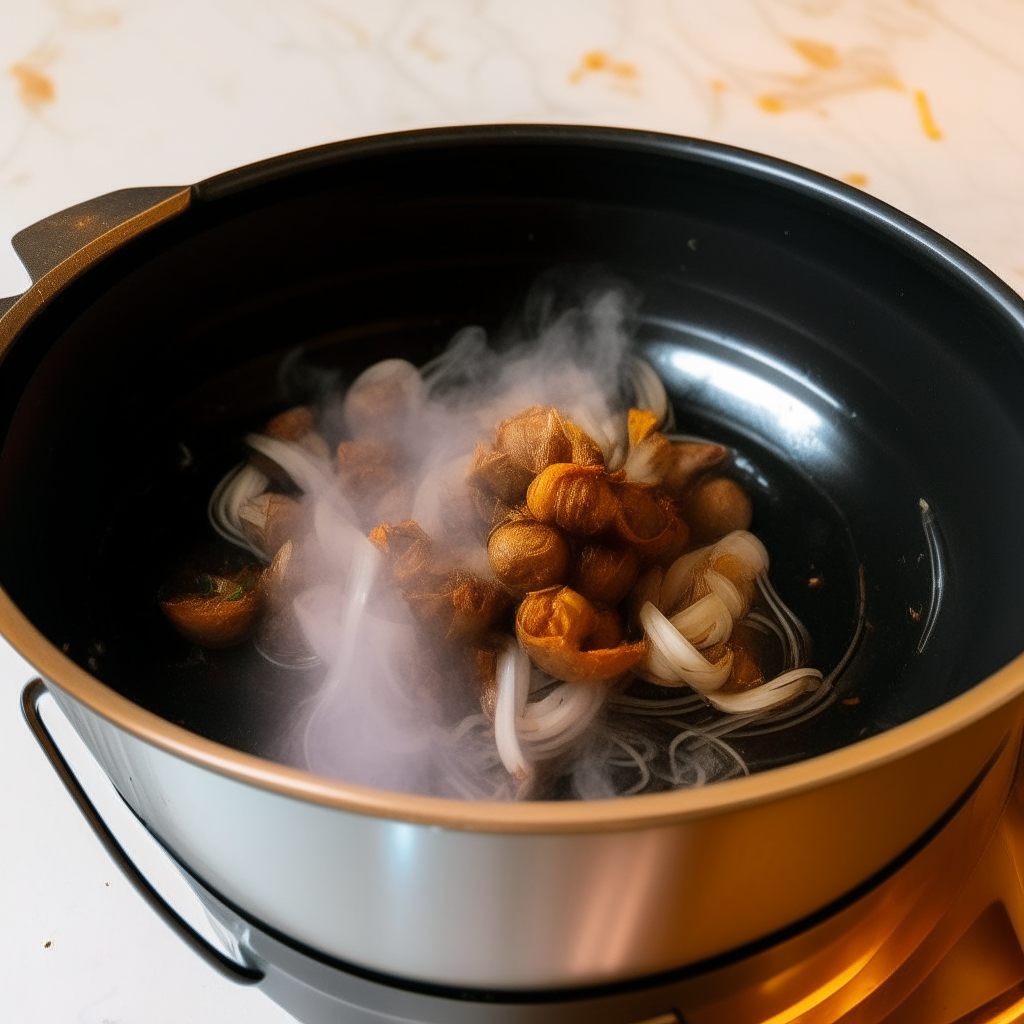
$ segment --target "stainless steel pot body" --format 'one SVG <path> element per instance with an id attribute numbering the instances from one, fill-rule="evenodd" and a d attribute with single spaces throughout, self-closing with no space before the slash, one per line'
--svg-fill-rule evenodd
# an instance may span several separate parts
<path id="1" fill-rule="evenodd" d="M 8 433 L 0 459 L 0 526 L 25 540 L 0 559 L 3 634 L 45 675 L 64 710 L 133 810 L 186 867 L 230 904 L 287 939 L 355 968 L 426 984 L 508 992 L 598 987 L 740 959 L 846 908 L 894 875 L 988 782 L 987 828 L 1011 784 L 992 767 L 1013 759 L 1022 710 L 1024 637 L 1008 599 L 1024 566 L 1024 550 L 1011 529 L 1024 505 L 1024 423 L 1024 312 L 1018 299 L 962 252 L 892 210 L 810 172 L 725 147 L 627 132 L 555 128 L 489 128 L 367 139 L 264 164 L 189 188 L 119 193 L 51 219 L 15 240 L 37 282 L 0 319 L 0 401 Z M 801 544 L 836 572 L 836 596 L 818 610 L 826 653 L 845 650 L 850 631 L 829 625 L 828 608 L 864 613 L 863 636 L 839 702 L 772 769 L 698 790 L 590 803 L 473 804 L 364 789 L 275 763 L 250 729 L 243 690 L 196 691 L 190 705 L 145 661 L 157 640 L 145 601 L 122 601 L 109 551 L 133 532 L 132 502 L 158 491 L 122 487 L 116 472 L 178 438 L 210 473 L 219 472 L 241 425 L 266 413 L 279 354 L 299 339 L 355 368 L 390 354 L 424 359 L 458 325 L 508 307 L 519 285 L 544 267 L 593 258 L 644 284 L 649 297 L 644 350 L 695 424 L 751 445 L 753 474 L 794 471 L 823 512 L 804 521 L 774 514 L 770 486 L 761 506 L 798 570 Z M 110 463 L 83 466 L 74 451 L 102 441 Z M 50 528 L 69 495 L 90 497 Z"/>
<path id="2" fill-rule="evenodd" d="M 777 771 L 766 792 L 721 806 L 691 807 L 681 814 L 640 807 L 636 819 L 603 824 L 562 821 L 474 823 L 398 820 L 295 797 L 220 773 L 134 736 L 55 687 L 57 700 L 128 804 L 178 859 L 216 893 L 271 930 L 346 964 L 402 979 L 488 991 L 586 988 L 662 974 L 754 950 L 759 943 L 840 910 L 900 867 L 961 808 L 993 764 L 993 755 L 1014 742 L 1022 708 L 1019 696 L 967 725 L 952 707 L 942 709 L 949 735 L 893 757 L 888 735 L 874 740 L 876 766 L 840 765 L 827 781 L 815 780 L 804 764 Z M 985 802 L 989 811 L 1004 800 L 1011 780 L 1005 776 Z"/>

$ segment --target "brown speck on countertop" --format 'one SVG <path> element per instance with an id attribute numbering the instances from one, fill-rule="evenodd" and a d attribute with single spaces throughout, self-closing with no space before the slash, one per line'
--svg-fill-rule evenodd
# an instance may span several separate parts
<path id="1" fill-rule="evenodd" d="M 19 99 L 23 105 L 31 110 L 36 110 L 45 104 L 52 102 L 56 96 L 56 90 L 53 82 L 49 77 L 27 63 L 20 62 L 10 66 L 10 73 L 18 83 L 18 93 Z"/>
<path id="2" fill-rule="evenodd" d="M 47 939 L 43 944 L 43 949 L 47 949 L 51 948 L 53 943 L 51 939 Z"/>
<path id="3" fill-rule="evenodd" d="M 824 583 L 824 578 L 819 575 L 813 575 L 807 579 L 807 586 L 812 589 L 820 588 Z"/>
<path id="4" fill-rule="evenodd" d="M 921 611 L 917 609 L 912 608 L 908 608 L 908 612 L 911 618 L 916 622 L 920 621 L 921 617 Z"/>
<path id="5" fill-rule="evenodd" d="M 569 80 L 572 84 L 577 84 L 590 74 L 597 73 L 604 73 L 610 76 L 614 80 L 635 80 L 638 76 L 638 70 L 635 64 L 625 61 L 613 61 L 608 53 L 601 50 L 593 50 L 585 53 L 576 69 L 570 73 Z"/>
<path id="6" fill-rule="evenodd" d="M 859 705 L 860 701 L 860 697 L 853 697 L 849 698 L 842 699 L 841 704 L 848 706 L 854 706 Z"/>

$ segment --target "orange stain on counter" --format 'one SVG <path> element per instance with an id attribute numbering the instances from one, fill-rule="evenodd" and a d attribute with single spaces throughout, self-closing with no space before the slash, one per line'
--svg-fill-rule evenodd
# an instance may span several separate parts
<path id="1" fill-rule="evenodd" d="M 927 96 L 923 90 L 919 89 L 914 91 L 914 98 L 923 132 L 929 140 L 937 141 L 943 139 L 943 133 L 933 118 Z"/>
<path id="2" fill-rule="evenodd" d="M 885 51 L 876 47 L 858 46 L 842 53 L 831 44 L 807 38 L 788 39 L 789 46 L 810 66 L 801 74 L 776 74 L 777 87 L 754 97 L 756 104 L 764 113 L 775 114 L 798 110 L 812 110 L 822 116 L 828 116 L 821 103 L 846 95 L 881 88 L 887 88 L 902 91 L 903 87 Z"/>
<path id="3" fill-rule="evenodd" d="M 837 68 L 840 64 L 840 57 L 835 48 L 830 44 L 808 39 L 790 39 L 790 44 L 797 53 L 816 67 L 827 69 Z"/>
<path id="4" fill-rule="evenodd" d="M 579 82 L 591 73 L 605 73 L 621 80 L 632 80 L 638 78 L 638 71 L 635 64 L 631 62 L 620 62 L 612 61 L 610 57 L 604 50 L 594 50 L 585 53 L 580 62 L 579 66 L 570 73 L 569 80 L 574 84 Z"/>
<path id="5" fill-rule="evenodd" d="M 28 108 L 34 110 L 54 100 L 56 96 L 56 89 L 51 79 L 46 75 L 24 63 L 16 63 L 10 67 L 10 73 L 18 83 L 18 93 L 20 101 Z"/>
<path id="6" fill-rule="evenodd" d="M 859 188 L 863 188 L 867 186 L 869 179 L 867 175 L 860 172 L 851 172 L 843 176 L 842 181 Z"/>
<path id="7" fill-rule="evenodd" d="M 780 97 L 770 94 L 765 94 L 757 97 L 757 105 L 765 112 L 774 114 L 781 113 L 786 109 L 786 104 Z"/>

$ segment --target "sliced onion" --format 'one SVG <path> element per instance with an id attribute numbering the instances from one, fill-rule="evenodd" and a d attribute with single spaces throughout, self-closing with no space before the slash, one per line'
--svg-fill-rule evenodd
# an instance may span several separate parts
<path id="1" fill-rule="evenodd" d="M 247 445 L 280 466 L 300 489 L 307 493 L 319 493 L 330 481 L 326 462 L 317 457 L 302 445 L 261 434 L 248 434 L 244 440 Z"/>
<path id="2" fill-rule="evenodd" d="M 516 722 L 519 741 L 526 746 L 532 756 L 553 756 L 569 746 L 589 727 L 605 700 L 606 688 L 601 684 L 562 683 L 540 700 L 526 705 L 523 714 Z"/>
<path id="3" fill-rule="evenodd" d="M 708 693 L 718 689 L 727 681 L 731 672 L 733 657 L 731 651 L 717 663 L 713 665 L 693 646 L 651 602 L 646 602 L 640 613 L 640 620 L 646 634 L 664 660 L 648 658 L 648 672 L 667 661 L 673 673 L 664 677 L 668 680 L 680 679 L 701 693 Z"/>
<path id="4" fill-rule="evenodd" d="M 815 689 L 822 677 L 822 673 L 816 669 L 806 668 L 799 668 L 784 673 L 765 683 L 743 692 L 723 694 L 719 693 L 706 695 L 709 702 L 719 710 L 732 714 L 755 712 L 768 710 L 784 703 L 805 690 Z"/>
<path id="5" fill-rule="evenodd" d="M 657 451 L 653 445 L 642 443 L 629 452 L 622 467 L 627 479 L 631 482 L 643 484 L 659 484 L 663 478 L 664 472 L 663 467 L 655 462 L 653 457 Z"/>
<path id="6" fill-rule="evenodd" d="M 223 477 L 213 492 L 208 503 L 208 518 L 215 531 L 226 540 L 251 552 L 267 562 L 267 556 L 252 543 L 240 526 L 239 511 L 244 504 L 260 496 L 267 488 L 269 481 L 265 475 L 248 462 L 238 466 Z"/>
<path id="7" fill-rule="evenodd" d="M 519 743 L 517 726 L 525 708 L 529 690 L 531 664 L 527 654 L 514 639 L 510 639 L 498 655 L 496 669 L 497 693 L 494 724 L 496 746 L 503 765 L 516 780 L 525 780 L 530 774 L 529 764 L 523 753 Z"/>
<path id="8" fill-rule="evenodd" d="M 748 566 L 752 577 L 768 571 L 770 561 L 768 553 L 762 542 L 753 534 L 748 531 L 738 530 L 728 534 L 717 542 L 714 546 L 714 555 L 732 555 Z"/>
<path id="9" fill-rule="evenodd" d="M 359 404 L 367 401 L 359 392 L 375 389 L 390 388 L 393 392 L 390 411 L 393 418 L 403 419 L 420 407 L 424 399 L 425 387 L 420 372 L 412 363 L 402 359 L 386 359 L 371 365 L 358 376 L 349 388 L 344 401 L 344 414 L 346 423 L 353 435 L 358 438 L 365 433 L 364 428 L 373 424 L 366 421 L 366 410 L 359 410 Z M 373 415 L 379 417 L 380 412 L 376 410 Z"/>
<path id="10" fill-rule="evenodd" d="M 636 357 L 631 361 L 630 370 L 634 393 L 635 408 L 651 410 L 657 418 L 659 429 L 671 429 L 673 417 L 671 407 L 662 380 L 648 361 Z"/>
<path id="11" fill-rule="evenodd" d="M 671 624 L 698 649 L 710 647 L 728 639 L 732 633 L 734 618 L 722 598 L 717 593 L 712 592 L 670 618 Z"/>
<path id="12" fill-rule="evenodd" d="M 702 547 L 683 555 L 674 562 L 667 571 L 662 583 L 659 601 L 660 608 L 667 612 L 675 611 L 690 585 L 695 567 L 710 551 L 710 547 Z"/>
<path id="13" fill-rule="evenodd" d="M 705 574 L 705 580 L 711 592 L 720 598 L 734 620 L 740 620 L 750 609 L 737 588 L 728 578 L 714 570 L 709 569 Z"/>

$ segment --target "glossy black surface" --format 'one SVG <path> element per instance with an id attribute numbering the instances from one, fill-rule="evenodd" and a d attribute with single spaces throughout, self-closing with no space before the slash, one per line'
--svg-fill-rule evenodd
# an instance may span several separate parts
<path id="1" fill-rule="evenodd" d="M 666 380 L 682 429 L 732 444 L 755 499 L 755 525 L 773 554 L 772 580 L 816 636 L 819 667 L 837 664 L 853 632 L 863 571 L 867 626 L 855 658 L 838 684 L 844 699 L 780 744 L 752 738 L 746 752 L 758 767 L 824 751 L 907 720 L 967 689 L 1024 649 L 1024 620 L 1016 598 L 1024 560 L 1019 524 L 1024 507 L 1024 317 L 1020 301 L 954 247 L 849 188 L 766 158 L 687 140 L 595 129 L 499 128 L 415 134 L 339 145 L 259 169 L 198 186 L 192 210 L 110 258 L 58 297 L 22 334 L 0 369 L 0 414 L 8 434 L 0 459 L 0 583 L 49 637 L 117 690 L 173 720 L 247 750 L 274 753 L 265 722 L 286 720 L 313 680 L 296 673 L 284 691 L 247 648 L 201 659 L 166 629 L 153 599 L 166 563 L 204 527 L 201 508 L 216 479 L 239 457 L 239 436 L 284 405 L 275 375 L 283 355 L 302 342 L 310 359 L 351 377 L 379 358 L 398 355 L 424 363 L 465 323 L 499 326 L 540 272 L 560 264 L 601 264 L 633 282 L 645 296 L 638 344 Z"/>

